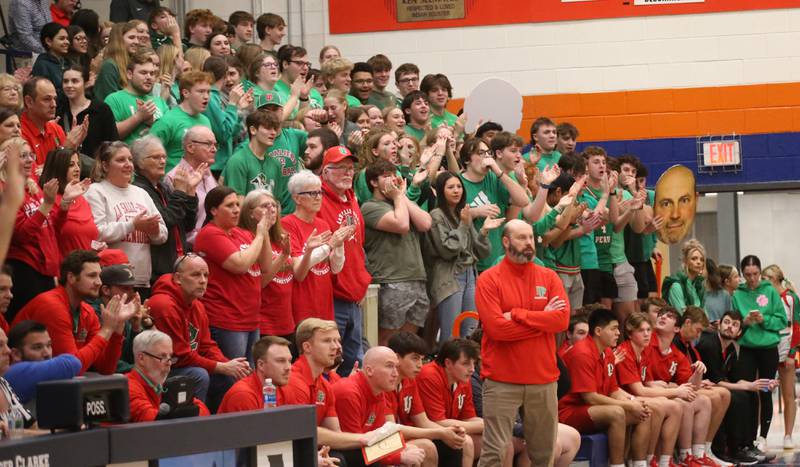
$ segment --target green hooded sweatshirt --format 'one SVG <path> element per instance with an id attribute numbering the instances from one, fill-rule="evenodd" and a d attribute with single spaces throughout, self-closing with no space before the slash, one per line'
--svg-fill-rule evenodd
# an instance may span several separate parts
<path id="1" fill-rule="evenodd" d="M 751 310 L 759 310 L 763 316 L 764 322 L 757 324 L 752 324 L 745 328 L 743 336 L 739 340 L 739 344 L 744 347 L 757 348 L 767 348 L 777 346 L 780 340 L 779 332 L 788 326 L 787 316 L 780 296 L 774 287 L 766 280 L 762 280 L 755 290 L 751 290 L 744 282 L 733 293 L 732 300 L 733 308 L 741 313 L 745 319 Z"/>
<path id="2" fill-rule="evenodd" d="M 662 293 L 670 305 L 674 307 L 682 314 L 687 306 L 694 306 L 703 307 L 705 290 L 704 283 L 704 277 L 700 275 L 696 276 L 692 282 L 684 270 L 679 272 L 664 279 L 662 287 Z"/>

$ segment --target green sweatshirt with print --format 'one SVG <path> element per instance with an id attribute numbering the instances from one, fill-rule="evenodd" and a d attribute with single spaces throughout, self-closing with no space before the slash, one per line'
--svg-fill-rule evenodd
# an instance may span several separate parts
<path id="1" fill-rule="evenodd" d="M 754 323 L 746 327 L 743 335 L 739 340 L 739 344 L 744 347 L 757 348 L 767 348 L 777 346 L 780 340 L 779 332 L 788 326 L 787 316 L 780 296 L 774 287 L 767 280 L 762 280 L 754 290 L 749 288 L 746 283 L 741 284 L 734 292 L 732 298 L 733 309 L 738 310 L 745 319 L 750 311 L 756 310 L 760 311 L 764 319 L 762 323 Z"/>

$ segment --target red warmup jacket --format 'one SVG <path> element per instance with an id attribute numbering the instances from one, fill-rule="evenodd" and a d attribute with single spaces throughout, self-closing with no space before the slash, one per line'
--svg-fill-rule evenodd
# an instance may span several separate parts
<path id="1" fill-rule="evenodd" d="M 53 356 L 68 353 L 77 356 L 82 365 L 80 375 L 85 372 L 93 366 L 100 374 L 114 374 L 121 353 L 123 336 L 115 332 L 109 341 L 98 334 L 101 326 L 94 309 L 87 303 L 81 302 L 76 326 L 70 306 L 66 290 L 62 285 L 54 289 L 38 295 L 20 310 L 12 323 L 12 327 L 23 320 L 33 320 L 45 325 L 52 340 Z"/>
<path id="2" fill-rule="evenodd" d="M 327 222 L 333 232 L 349 221 L 357 226 L 355 234 L 344 242 L 345 256 L 345 263 L 341 272 L 333 275 L 333 294 L 336 299 L 352 302 L 360 302 L 364 297 L 372 278 L 366 268 L 366 262 L 364 248 L 365 230 L 363 218 L 353 189 L 346 192 L 347 201 L 343 201 L 327 184 L 322 183 L 323 201 L 317 217 Z"/>
<path id="3" fill-rule="evenodd" d="M 153 389 L 142 377 L 137 370 L 134 369 L 127 374 L 129 389 L 130 423 L 154 421 L 158 414 L 161 398 Z M 199 416 L 210 416 L 209 410 L 202 401 L 194 397 L 193 404 L 199 407 Z"/>
<path id="4" fill-rule="evenodd" d="M 476 305 L 484 331 L 481 349 L 481 377 L 512 384 L 545 384 L 555 382 L 559 375 L 556 359 L 555 334 L 566 330 L 569 322 L 570 310 L 569 302 L 561 281 L 555 272 L 532 263 L 520 264 L 513 263 L 506 257 L 497 265 L 485 271 L 478 277 L 475 298 Z M 553 297 L 560 297 L 568 304 L 562 311 L 544 311 L 545 307 Z M 510 321 L 503 316 L 506 311 L 511 313 Z"/>
<path id="5" fill-rule="evenodd" d="M 173 353 L 179 359 L 173 367 L 177 368 L 188 367 L 200 367 L 212 374 L 218 362 L 224 363 L 228 361 L 210 335 L 208 320 L 203 303 L 198 299 L 187 305 L 184 301 L 182 292 L 179 286 L 172 281 L 172 274 L 165 274 L 158 279 L 152 289 L 153 293 L 149 300 L 150 313 L 156 327 L 171 337 L 173 342 Z"/>
<path id="6" fill-rule="evenodd" d="M 65 216 L 60 216 L 61 212 L 59 205 L 54 205 L 47 218 L 38 210 L 43 200 L 42 192 L 32 195 L 26 189 L 24 201 L 16 216 L 14 230 L 7 257 L 24 263 L 39 273 L 45 276 L 57 277 L 59 273 L 59 265 L 61 256 L 56 238 L 56 225 Z"/>

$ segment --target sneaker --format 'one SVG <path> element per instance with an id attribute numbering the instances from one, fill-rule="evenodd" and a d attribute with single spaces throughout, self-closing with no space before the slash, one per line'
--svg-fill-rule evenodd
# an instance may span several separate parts
<path id="1" fill-rule="evenodd" d="M 706 454 L 706 455 L 700 458 L 696 458 L 698 462 L 707 467 L 720 467 L 720 464 L 714 460 Z"/>
<path id="2" fill-rule="evenodd" d="M 751 457 L 755 457 L 759 462 L 769 462 L 777 457 L 773 454 L 769 454 L 755 447 L 748 447 L 750 448 L 745 448 L 745 452 Z"/>
<path id="3" fill-rule="evenodd" d="M 757 463 L 758 459 L 752 456 L 744 449 L 739 448 L 735 451 L 728 457 L 734 464 L 741 465 L 752 465 Z"/>
<path id="4" fill-rule="evenodd" d="M 794 445 L 793 440 L 791 435 L 787 435 L 784 437 L 783 444 L 783 449 L 787 450 L 791 450 L 794 449 Z"/>
<path id="5" fill-rule="evenodd" d="M 702 463 L 699 459 L 689 453 L 688 455 L 681 460 L 680 465 L 687 467 L 708 467 Z"/>
<path id="6" fill-rule="evenodd" d="M 754 444 L 758 450 L 763 451 L 761 452 L 766 452 L 767 448 L 767 443 L 766 439 L 762 436 L 760 436 L 755 440 Z"/>
<path id="7" fill-rule="evenodd" d="M 734 464 L 721 459 L 714 455 L 714 453 L 710 451 L 707 451 L 706 457 L 708 458 L 719 466 L 724 467 L 732 467 Z"/>

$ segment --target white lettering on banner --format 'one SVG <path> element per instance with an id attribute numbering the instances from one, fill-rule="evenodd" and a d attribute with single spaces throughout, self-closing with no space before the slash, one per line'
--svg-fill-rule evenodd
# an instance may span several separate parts
<path id="1" fill-rule="evenodd" d="M 639 6 L 659 5 L 668 4 L 676 4 L 699 3 L 704 3 L 706 0 L 634 0 L 634 5 Z"/>
<path id="2" fill-rule="evenodd" d="M 16 455 L 12 460 L 0 460 L 0 467 L 50 467 L 48 452 L 43 454 L 38 454 L 27 456 Z"/>

